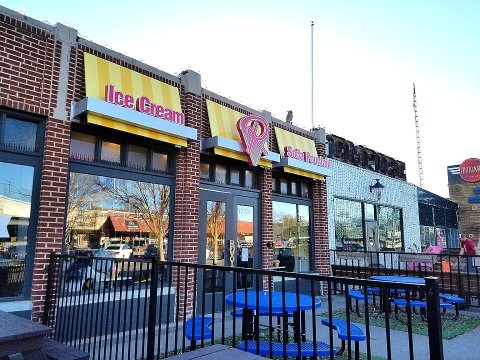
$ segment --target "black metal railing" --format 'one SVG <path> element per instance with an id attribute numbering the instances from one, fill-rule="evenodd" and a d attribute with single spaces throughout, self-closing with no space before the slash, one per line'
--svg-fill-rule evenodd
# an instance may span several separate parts
<path id="1" fill-rule="evenodd" d="M 218 343 L 230 345 L 272 358 L 299 358 L 305 356 L 324 356 L 333 360 L 342 347 L 349 358 L 356 358 L 361 351 L 370 359 L 376 354 L 390 359 L 423 358 L 426 354 L 431 359 L 443 359 L 438 281 L 433 278 L 426 279 L 425 284 L 410 284 L 264 270 L 203 265 L 173 262 L 162 262 L 157 259 L 113 259 L 51 254 L 47 293 L 44 312 L 44 323 L 54 329 L 53 336 L 56 340 L 88 352 L 91 359 L 158 359 Z M 424 318 L 429 340 L 429 350 L 413 334 L 413 323 L 415 315 L 409 302 L 420 298 L 425 301 Z M 392 330 L 392 294 L 401 294 L 407 302 L 403 332 Z M 350 293 L 354 287 L 363 291 L 362 321 L 358 325 L 365 339 L 358 339 L 354 323 Z M 337 319 L 344 319 L 346 338 L 343 347 L 336 330 L 326 325 L 334 323 Z M 373 303 L 368 293 L 376 290 L 380 301 Z M 344 292 L 338 296 L 333 293 L 335 288 L 344 288 Z"/>
<path id="2" fill-rule="evenodd" d="M 451 254 L 432 254 L 397 252 L 352 252 L 340 250 L 330 250 L 332 272 L 333 276 L 343 276 L 367 279 L 374 275 L 394 275 L 424 277 L 433 276 L 439 278 L 439 288 L 441 293 L 456 295 L 466 300 L 466 306 L 480 307 L 480 256 Z"/>

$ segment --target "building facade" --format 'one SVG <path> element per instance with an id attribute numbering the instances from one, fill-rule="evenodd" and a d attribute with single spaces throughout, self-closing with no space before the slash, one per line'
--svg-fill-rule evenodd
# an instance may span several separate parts
<path id="1" fill-rule="evenodd" d="M 31 315 L 35 319 L 41 319 L 47 283 L 49 255 L 53 251 L 85 251 L 114 243 L 127 243 L 140 255 L 149 244 L 157 248 L 161 259 L 218 265 L 269 268 L 277 264 L 288 271 L 329 273 L 326 177 L 332 174 L 331 162 L 325 158 L 325 132 L 321 129 L 310 132 L 275 118 L 265 111 L 260 112 L 202 88 L 200 75 L 190 70 L 174 76 L 79 37 L 76 30 L 60 24 L 50 26 L 0 6 L 0 210 L 0 250 L 2 256 L 0 270 L 0 309 Z M 219 291 L 223 281 L 211 278 L 209 292 Z"/>
<path id="2" fill-rule="evenodd" d="M 480 164 L 480 160 L 476 158 L 470 158 L 465 160 L 459 165 L 452 165 L 447 167 L 448 175 L 448 186 L 450 199 L 458 204 L 458 228 L 460 233 L 472 238 L 477 244 L 480 240 Z"/>

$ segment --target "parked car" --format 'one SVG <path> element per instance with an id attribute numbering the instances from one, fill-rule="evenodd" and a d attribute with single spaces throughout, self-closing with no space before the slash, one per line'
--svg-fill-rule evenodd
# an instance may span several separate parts
<path id="1" fill-rule="evenodd" d="M 126 244 L 112 244 L 105 248 L 105 252 L 108 253 L 107 257 L 120 258 L 133 258 L 133 249 L 132 249 Z"/>
<path id="2" fill-rule="evenodd" d="M 66 264 L 65 277 L 65 286 L 70 291 L 87 290 L 91 290 L 98 286 L 103 286 L 107 283 L 117 278 L 118 270 L 115 261 L 102 259 L 109 256 L 106 250 L 101 249 L 97 251 L 93 257 L 85 258 L 74 258 L 74 261 Z"/>

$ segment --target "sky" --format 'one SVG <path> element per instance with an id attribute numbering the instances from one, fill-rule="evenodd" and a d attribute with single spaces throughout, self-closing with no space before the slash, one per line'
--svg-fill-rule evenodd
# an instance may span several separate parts
<path id="1" fill-rule="evenodd" d="M 362 0 L 284 0 L 200 1 L 187 0 L 163 1 L 97 1 L 85 0 L 81 2 L 24 0 L 2 0 L 1 5 L 52 25 L 59 22 L 75 28 L 80 36 L 142 61 L 170 74 L 176 75 L 189 68 L 202 74 L 202 87 L 255 109 L 270 111 L 274 117 L 284 120 L 288 110 L 293 110 L 293 124 L 306 129 L 312 129 L 312 78 L 313 82 L 313 125 L 324 127 L 327 133 L 334 134 L 406 163 L 408 182 L 419 185 L 416 133 L 412 96 L 415 81 L 423 171 L 423 188 L 448 198 L 447 165 L 459 165 L 466 158 L 479 157 L 480 111 L 480 1 L 472 0 Z M 312 69 L 312 20 L 313 25 L 313 74 Z"/>

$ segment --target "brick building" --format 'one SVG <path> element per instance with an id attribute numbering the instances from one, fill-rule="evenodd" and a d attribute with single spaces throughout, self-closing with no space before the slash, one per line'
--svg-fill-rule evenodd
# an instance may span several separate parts
<path id="1" fill-rule="evenodd" d="M 459 165 L 452 165 L 447 167 L 448 175 L 448 185 L 450 198 L 458 204 L 458 222 L 459 232 L 471 238 L 477 243 L 480 241 L 480 177 L 480 160 L 475 158 L 468 158 Z M 456 246 L 458 249 L 459 245 L 457 240 Z"/>
<path id="2" fill-rule="evenodd" d="M 0 308 L 41 319 L 46 287 L 49 252 L 71 251 L 116 242 L 127 242 L 140 253 L 146 244 L 156 244 L 163 259 L 212 264 L 270 268 L 278 257 L 287 270 L 329 273 L 327 202 L 325 177 L 331 174 L 330 161 L 325 159 L 325 134 L 322 128 L 310 132 L 201 88 L 200 74 L 187 70 L 177 77 L 79 37 L 76 30 L 60 24 L 50 26 L 0 6 L 0 254 Z M 206 291 L 218 291 L 219 281 Z"/>

